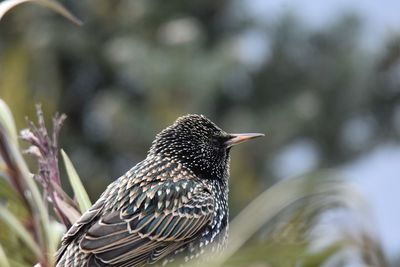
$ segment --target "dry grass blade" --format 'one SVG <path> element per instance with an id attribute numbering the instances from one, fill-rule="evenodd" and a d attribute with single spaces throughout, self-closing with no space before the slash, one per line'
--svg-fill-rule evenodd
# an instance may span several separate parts
<path id="1" fill-rule="evenodd" d="M 63 210 L 63 214 L 67 217 L 70 222 L 73 223 L 77 221 L 81 216 L 81 213 L 75 208 L 76 207 L 69 204 L 69 203 L 64 201 L 64 199 L 61 199 L 56 196 L 58 203 L 59 207 Z"/>
<path id="2" fill-rule="evenodd" d="M 2 19 L 7 12 L 19 5 L 25 3 L 34 3 L 43 6 L 52 10 L 60 14 L 74 23 L 78 25 L 82 25 L 82 21 L 80 20 L 60 4 L 54 1 L 48 0 L 6 0 L 0 3 L 0 20 Z"/>
<path id="3" fill-rule="evenodd" d="M 62 201 L 64 202 L 73 208 L 74 208 L 77 213 L 80 214 L 79 211 L 79 209 L 77 203 L 62 189 L 60 185 L 53 181 L 51 181 L 51 183 L 52 187 L 57 194 L 61 197 Z"/>

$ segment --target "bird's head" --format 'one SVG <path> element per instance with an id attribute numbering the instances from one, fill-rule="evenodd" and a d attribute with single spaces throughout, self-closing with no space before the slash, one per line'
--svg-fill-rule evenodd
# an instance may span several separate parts
<path id="1" fill-rule="evenodd" d="M 254 133 L 238 134 L 228 134 L 203 115 L 187 115 L 179 118 L 173 124 L 162 131 L 158 134 L 153 142 L 150 153 L 167 157 L 181 162 L 198 176 L 208 179 L 222 178 L 226 175 L 229 169 L 229 153 L 231 147 L 239 143 L 258 137 L 263 136 L 263 134 Z"/>

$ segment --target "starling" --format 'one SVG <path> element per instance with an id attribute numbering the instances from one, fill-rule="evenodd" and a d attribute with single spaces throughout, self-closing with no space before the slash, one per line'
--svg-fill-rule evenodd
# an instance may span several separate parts
<path id="1" fill-rule="evenodd" d="M 125 266 L 164 265 L 178 259 L 184 262 L 197 258 L 205 251 L 217 252 L 223 248 L 227 238 L 228 218 L 228 187 L 230 152 L 232 146 L 264 134 L 228 134 L 202 115 L 187 115 L 177 119 L 175 123 L 159 133 L 154 140 L 146 158 L 108 186 L 96 202 L 69 230 L 63 238 L 61 246 L 57 254 L 57 267 L 106 266 Z"/>

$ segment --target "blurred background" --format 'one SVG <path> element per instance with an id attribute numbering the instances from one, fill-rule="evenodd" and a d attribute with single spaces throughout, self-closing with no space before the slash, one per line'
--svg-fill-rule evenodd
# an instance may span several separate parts
<path id="1" fill-rule="evenodd" d="M 93 201 L 98 197 L 108 184 L 144 158 L 155 134 L 170 124 L 179 116 L 190 113 L 203 113 L 228 132 L 265 132 L 267 137 L 239 147 L 232 152 L 230 201 L 232 217 L 263 191 L 278 181 L 319 169 L 332 168 L 357 186 L 367 199 L 373 214 L 372 228 L 382 240 L 384 251 L 394 266 L 400 266 L 400 193 L 400 17 L 400 2 L 395 0 L 375 1 L 248 0 L 216 1 L 207 0 L 185 1 L 127 0 L 113 1 L 99 0 L 71 1 L 59 1 L 85 22 L 82 27 L 76 26 L 60 16 L 35 5 L 21 6 L 9 13 L 0 24 L 0 95 L 12 109 L 19 129 L 26 127 L 25 117 L 35 118 L 34 103 L 41 103 L 48 118 L 57 111 L 67 114 L 68 118 L 61 133 L 61 145 L 70 155 Z"/>

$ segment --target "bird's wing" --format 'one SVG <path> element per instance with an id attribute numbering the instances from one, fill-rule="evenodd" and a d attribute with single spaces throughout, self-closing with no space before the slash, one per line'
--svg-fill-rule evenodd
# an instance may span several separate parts
<path id="1" fill-rule="evenodd" d="M 150 184 L 132 189 L 129 202 L 121 211 L 115 211 L 105 214 L 94 224 L 88 230 L 81 241 L 80 246 L 84 252 L 93 254 L 96 259 L 108 264 L 119 266 L 126 264 L 130 266 L 135 266 L 140 264 L 154 262 L 173 251 L 194 238 L 199 231 L 209 225 L 213 217 L 214 207 L 214 200 L 208 188 L 198 180 L 192 179 L 183 179 L 176 181 L 166 181 Z"/>
<path id="2" fill-rule="evenodd" d="M 95 219 L 101 212 L 104 206 L 104 203 L 105 199 L 100 197 L 98 201 L 87 211 L 72 225 L 64 236 L 61 242 L 61 246 L 57 252 L 56 259 L 57 261 L 60 260 L 65 250 L 69 244 L 76 236 L 81 229 L 86 227 L 92 223 Z"/>

